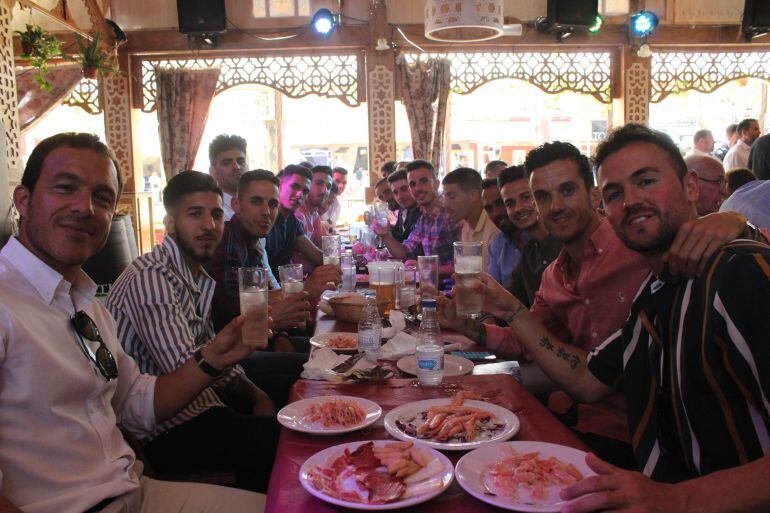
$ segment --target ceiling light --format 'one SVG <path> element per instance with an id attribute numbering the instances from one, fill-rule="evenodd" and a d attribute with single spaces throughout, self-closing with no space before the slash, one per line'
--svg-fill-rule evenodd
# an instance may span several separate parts
<path id="1" fill-rule="evenodd" d="M 597 14 L 595 21 L 595 22 L 592 26 L 587 29 L 591 33 L 596 33 L 602 28 L 604 21 L 603 17 L 601 15 Z"/>
<path id="2" fill-rule="evenodd" d="M 641 11 L 631 16 L 629 23 L 629 29 L 632 36 L 636 38 L 646 38 L 655 30 L 659 22 L 658 16 L 649 11 Z"/>
<path id="3" fill-rule="evenodd" d="M 337 20 L 334 14 L 329 9 L 323 8 L 317 11 L 313 17 L 311 25 L 316 33 L 322 36 L 327 36 L 332 33 L 337 25 Z"/>

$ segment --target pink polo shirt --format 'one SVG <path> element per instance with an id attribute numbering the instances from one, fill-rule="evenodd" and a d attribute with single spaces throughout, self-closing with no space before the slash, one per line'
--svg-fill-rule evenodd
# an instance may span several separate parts
<path id="1" fill-rule="evenodd" d="M 557 339 L 588 351 L 600 343 L 609 335 L 621 328 L 629 314 L 631 305 L 650 268 L 641 255 L 625 247 L 615 234 L 607 220 L 603 220 L 585 245 L 582 265 L 578 277 L 570 276 L 568 272 L 569 254 L 563 249 L 556 260 L 544 271 L 531 311 Z M 621 392 L 615 392 L 601 402 L 593 404 L 579 404 L 576 429 L 624 441 L 629 439 L 624 399 Z M 487 325 L 486 330 L 486 344 L 490 351 L 509 358 L 525 357 L 523 348 L 512 329 Z M 557 413 L 564 413 L 574 404 L 565 392 L 557 391 L 549 397 L 549 407 Z"/>

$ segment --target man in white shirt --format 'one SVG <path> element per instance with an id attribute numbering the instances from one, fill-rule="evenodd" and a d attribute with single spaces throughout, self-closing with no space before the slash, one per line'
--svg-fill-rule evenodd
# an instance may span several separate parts
<path id="1" fill-rule="evenodd" d="M 223 193 L 224 220 L 228 222 L 233 215 L 232 200 L 237 191 L 237 187 L 241 174 L 248 170 L 247 145 L 245 138 L 235 135 L 220 134 L 212 140 L 209 146 L 210 173 L 217 181 Z"/>
<path id="2" fill-rule="evenodd" d="M 687 156 L 697 155 L 702 156 L 711 156 L 714 149 L 715 144 L 712 132 L 707 129 L 702 129 L 695 132 L 693 136 L 693 147 Z"/>
<path id="3" fill-rule="evenodd" d="M 338 194 L 334 201 L 321 217 L 324 222 L 330 226 L 331 230 L 336 230 L 336 226 L 341 212 L 341 205 L 338 198 L 343 194 L 346 188 L 348 172 L 345 168 L 339 167 L 335 167 L 333 170 L 333 183 L 337 185 L 338 190 Z"/>
<path id="4" fill-rule="evenodd" d="M 728 151 L 724 158 L 723 165 L 726 172 L 736 168 L 744 168 L 748 167 L 749 155 L 752 143 L 759 137 L 761 133 L 757 119 L 748 118 L 741 121 L 738 125 L 737 130 L 739 138 L 735 145 Z"/>
<path id="5" fill-rule="evenodd" d="M 139 437 L 152 431 L 156 424 L 174 416 L 214 380 L 206 370 L 226 370 L 246 356 L 251 349 L 239 343 L 241 319 L 234 321 L 176 371 L 158 378 L 141 374 L 135 362 L 119 347 L 113 318 L 95 297 L 96 286 L 81 269 L 82 264 L 104 246 L 120 192 L 120 178 L 111 151 L 92 134 L 60 134 L 42 141 L 29 157 L 20 185 L 14 191 L 14 203 L 21 216 L 18 237 L 10 240 L 0 253 L 0 415 L 0 507 L 1 511 L 33 513 L 204 511 L 261 511 L 264 498 L 258 494 L 213 486 L 160 482 L 141 476 L 141 466 L 116 425 Z"/>

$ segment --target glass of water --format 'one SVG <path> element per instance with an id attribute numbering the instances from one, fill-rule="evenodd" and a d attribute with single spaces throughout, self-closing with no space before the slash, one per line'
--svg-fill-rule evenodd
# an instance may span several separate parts
<path id="1" fill-rule="evenodd" d="M 389 224 L 388 215 L 389 211 L 387 203 L 380 201 L 376 201 L 374 204 L 374 214 L 377 224 L 381 227 L 387 227 Z"/>
<path id="2" fill-rule="evenodd" d="M 329 235 L 325 236 L 322 236 L 323 264 L 326 265 L 331 264 L 339 266 L 340 264 L 341 243 L 341 239 L 339 235 Z"/>
<path id="3" fill-rule="evenodd" d="M 414 266 L 401 266 L 397 271 L 396 284 L 397 282 L 396 299 L 397 308 L 401 310 L 407 310 L 416 304 L 416 278 L 417 268 Z"/>
<path id="4" fill-rule="evenodd" d="M 286 264 L 278 267 L 282 291 L 284 296 L 286 296 L 300 293 L 304 290 L 303 275 L 303 269 L 302 264 Z"/>
<path id="5" fill-rule="evenodd" d="M 354 259 L 352 252 L 348 251 L 340 256 L 340 264 L 342 272 L 342 277 L 341 292 L 351 292 L 355 290 L 356 284 L 356 268 Z"/>
<path id="6" fill-rule="evenodd" d="M 462 316 L 477 317 L 481 314 L 483 297 L 474 290 L 479 281 L 480 274 L 483 270 L 483 260 L 482 256 L 483 242 L 454 242 L 454 262 L 456 282 L 455 287 L 455 295 L 457 314 Z"/>
<path id="7" fill-rule="evenodd" d="M 255 349 L 263 349 L 267 347 L 268 339 L 268 270 L 263 267 L 243 267 L 238 269 L 240 307 L 241 313 L 245 318 L 241 331 L 243 343 Z"/>
<path id="8" fill-rule="evenodd" d="M 421 299 L 432 299 L 437 297 L 439 289 L 439 260 L 437 255 L 430 255 L 428 256 L 418 256 L 418 274 L 419 276 Z"/>

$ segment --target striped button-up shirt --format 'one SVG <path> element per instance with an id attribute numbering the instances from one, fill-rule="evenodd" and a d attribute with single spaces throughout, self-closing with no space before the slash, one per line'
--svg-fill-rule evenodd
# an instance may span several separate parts
<path id="1" fill-rule="evenodd" d="M 107 298 L 106 305 L 116 320 L 118 337 L 125 351 L 135 359 L 142 372 L 154 375 L 163 375 L 175 370 L 187 362 L 197 348 L 210 342 L 215 335 L 211 318 L 211 306 L 215 285 L 214 280 L 203 270 L 195 277 L 183 259 L 178 247 L 171 236 L 166 236 L 162 244 L 154 248 L 152 252 L 137 258 L 121 275 L 113 285 Z M 177 415 L 157 426 L 149 439 L 194 417 L 212 407 L 224 405 L 215 392 L 215 388 L 223 386 L 233 376 L 244 372 L 237 366 L 203 391 Z"/>
<path id="2" fill-rule="evenodd" d="M 770 346 L 767 342 L 770 331 L 770 247 L 741 239 L 724 247 L 717 253 L 703 277 L 688 280 L 649 276 L 640 289 L 624 327 L 613 334 L 589 354 L 588 369 L 609 387 L 623 382 L 632 443 L 640 470 L 657 481 L 677 482 L 750 462 L 770 453 Z"/>
<path id="3" fill-rule="evenodd" d="M 436 212 L 429 213 L 424 211 L 409 236 L 403 243 L 409 258 L 415 258 L 421 255 L 438 255 L 440 265 L 453 264 L 454 252 L 453 242 L 459 239 L 459 229 L 457 223 L 452 222 L 449 215 L 440 207 Z"/>

